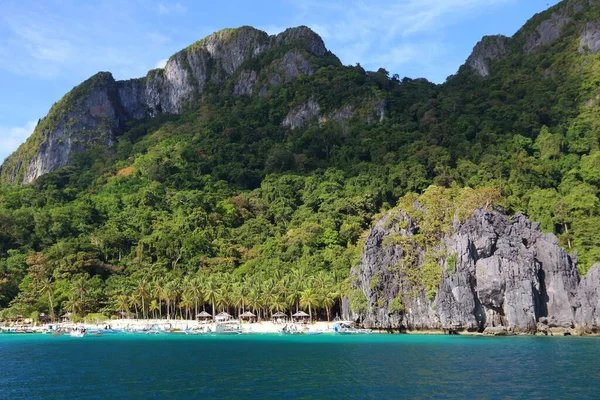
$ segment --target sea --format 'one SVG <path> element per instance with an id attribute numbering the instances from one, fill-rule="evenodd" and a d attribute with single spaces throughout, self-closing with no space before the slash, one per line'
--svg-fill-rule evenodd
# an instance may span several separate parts
<path id="1" fill-rule="evenodd" d="M 600 399 L 600 338 L 580 337 L 482 337 L 419 335 L 310 336 L 250 335 L 228 336 L 146 335 L 112 335 L 77 338 L 36 334 L 16 335 L 0 334 L 0 399 L 339 399 Z"/>

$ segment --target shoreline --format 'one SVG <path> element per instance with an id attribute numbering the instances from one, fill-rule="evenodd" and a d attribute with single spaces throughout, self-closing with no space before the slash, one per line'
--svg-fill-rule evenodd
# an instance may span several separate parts
<path id="1" fill-rule="evenodd" d="M 95 332 L 107 329 L 132 333 L 144 333 L 151 330 L 174 334 L 201 330 L 207 333 L 214 333 L 218 322 L 201 322 L 193 320 L 136 319 L 120 319 L 118 320 L 110 320 L 94 323 L 77 323 L 71 322 L 49 323 L 38 326 L 0 326 L 0 334 L 28 334 L 37 333 L 46 334 L 58 331 L 67 332 L 71 330 L 84 328 L 89 331 Z M 415 330 L 397 329 L 372 329 L 369 333 L 377 335 L 412 335 L 489 337 L 504 336 L 537 336 L 560 337 L 570 336 L 585 337 L 600 337 L 600 332 L 588 332 L 571 328 L 550 328 L 545 332 L 526 333 L 522 332 L 512 332 L 502 329 L 497 329 L 486 332 L 432 329 Z M 238 323 L 242 334 L 281 334 L 281 329 L 285 326 L 294 326 L 295 332 L 304 334 L 333 333 L 336 322 L 319 321 L 311 323 L 260 321 L 262 322 L 245 322 L 233 321 Z"/>

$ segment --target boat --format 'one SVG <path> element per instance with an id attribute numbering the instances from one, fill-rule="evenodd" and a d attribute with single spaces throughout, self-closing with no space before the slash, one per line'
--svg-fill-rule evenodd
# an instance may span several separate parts
<path id="1" fill-rule="evenodd" d="M 207 326 L 202 326 L 200 327 L 196 327 L 187 329 L 183 331 L 181 331 L 187 335 L 204 335 L 210 332 L 210 328 Z"/>
<path id="2" fill-rule="evenodd" d="M 279 331 L 281 334 L 288 335 L 295 335 L 304 334 L 305 332 L 299 329 L 298 328 L 295 324 L 287 324 Z"/>
<path id="3" fill-rule="evenodd" d="M 349 335 L 366 334 L 370 334 L 373 332 L 369 329 L 359 329 L 352 326 L 352 323 L 344 322 L 339 322 L 333 325 L 333 329 L 334 333 L 342 335 Z"/>
<path id="4" fill-rule="evenodd" d="M 214 334 L 221 335 L 237 335 L 242 333 L 242 329 L 239 321 L 233 320 L 218 322 L 215 328 Z"/>
<path id="5" fill-rule="evenodd" d="M 72 337 L 78 337 L 76 338 L 84 337 L 86 333 L 85 327 L 80 329 L 75 329 L 71 331 L 70 331 L 69 335 Z"/>

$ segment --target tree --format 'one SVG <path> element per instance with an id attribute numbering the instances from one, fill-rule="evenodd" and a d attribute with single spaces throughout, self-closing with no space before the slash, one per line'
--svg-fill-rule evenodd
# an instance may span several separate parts
<path id="1" fill-rule="evenodd" d="M 301 292 L 300 299 L 300 305 L 304 308 L 309 310 L 309 314 L 311 322 L 313 320 L 312 315 L 312 309 L 318 307 L 319 303 L 319 299 L 317 293 L 310 287 L 305 289 Z"/>

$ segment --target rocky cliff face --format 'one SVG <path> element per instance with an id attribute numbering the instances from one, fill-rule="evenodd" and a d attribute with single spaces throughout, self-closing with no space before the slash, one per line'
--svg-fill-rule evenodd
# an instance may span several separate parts
<path id="1" fill-rule="evenodd" d="M 471 67 L 478 75 L 484 77 L 489 75 L 489 63 L 498 59 L 504 58 L 508 52 L 508 38 L 499 34 L 498 36 L 491 36 L 485 37 L 475 46 L 471 55 L 467 60 L 467 65 Z"/>
<path id="2" fill-rule="evenodd" d="M 314 57 L 326 56 L 328 52 L 321 38 L 307 27 L 292 28 L 272 37 L 249 26 L 236 29 L 227 29 L 213 34 L 172 56 L 163 69 L 152 70 L 143 78 L 116 82 L 109 73 L 100 73 L 76 88 L 53 107 L 25 144 L 4 162 L 0 170 L 0 181 L 29 183 L 44 173 L 50 172 L 68 163 L 73 153 L 83 151 L 100 144 L 111 145 L 122 131 L 123 125 L 128 120 L 152 117 L 160 113 L 178 114 L 186 107 L 198 102 L 209 86 L 217 89 L 230 79 L 234 82 L 232 91 L 234 95 L 265 94 L 272 86 L 287 82 L 300 75 L 313 73 L 315 69 L 313 65 Z M 269 51 L 272 61 L 266 66 L 246 65 Z"/>
<path id="3" fill-rule="evenodd" d="M 478 211 L 462 224 L 455 222 L 452 232 L 442 239 L 436 258 L 441 278 L 433 291 L 427 291 L 414 275 L 431 273 L 431 264 L 426 265 L 426 251 L 420 247 L 414 248 L 409 238 L 417 233 L 419 228 L 403 211 L 392 212 L 377 222 L 367 238 L 360 265 L 352 271 L 355 288 L 366 297 L 366 309 L 354 310 L 348 298 L 344 303 L 344 317 L 360 320 L 368 327 L 417 330 L 426 329 L 531 333 L 569 330 L 575 328 L 589 332 L 596 331 L 600 325 L 600 265 L 595 266 L 580 283 L 575 261 L 560 245 L 554 235 L 541 233 L 538 225 L 521 214 L 511 218 L 498 211 Z"/>
<path id="4" fill-rule="evenodd" d="M 582 32 L 579 38 L 579 53 L 594 53 L 600 50 L 600 37 L 597 26 L 597 21 L 590 21 L 594 14 L 585 11 L 598 4 L 598 0 L 565 0 L 534 17 L 511 38 L 500 35 L 484 37 L 474 48 L 465 65 L 478 75 L 484 77 L 489 76 L 491 65 L 496 61 L 504 59 L 510 54 L 527 55 L 543 51 L 544 47 L 565 36 L 566 26 L 573 26 L 575 31 Z"/>

